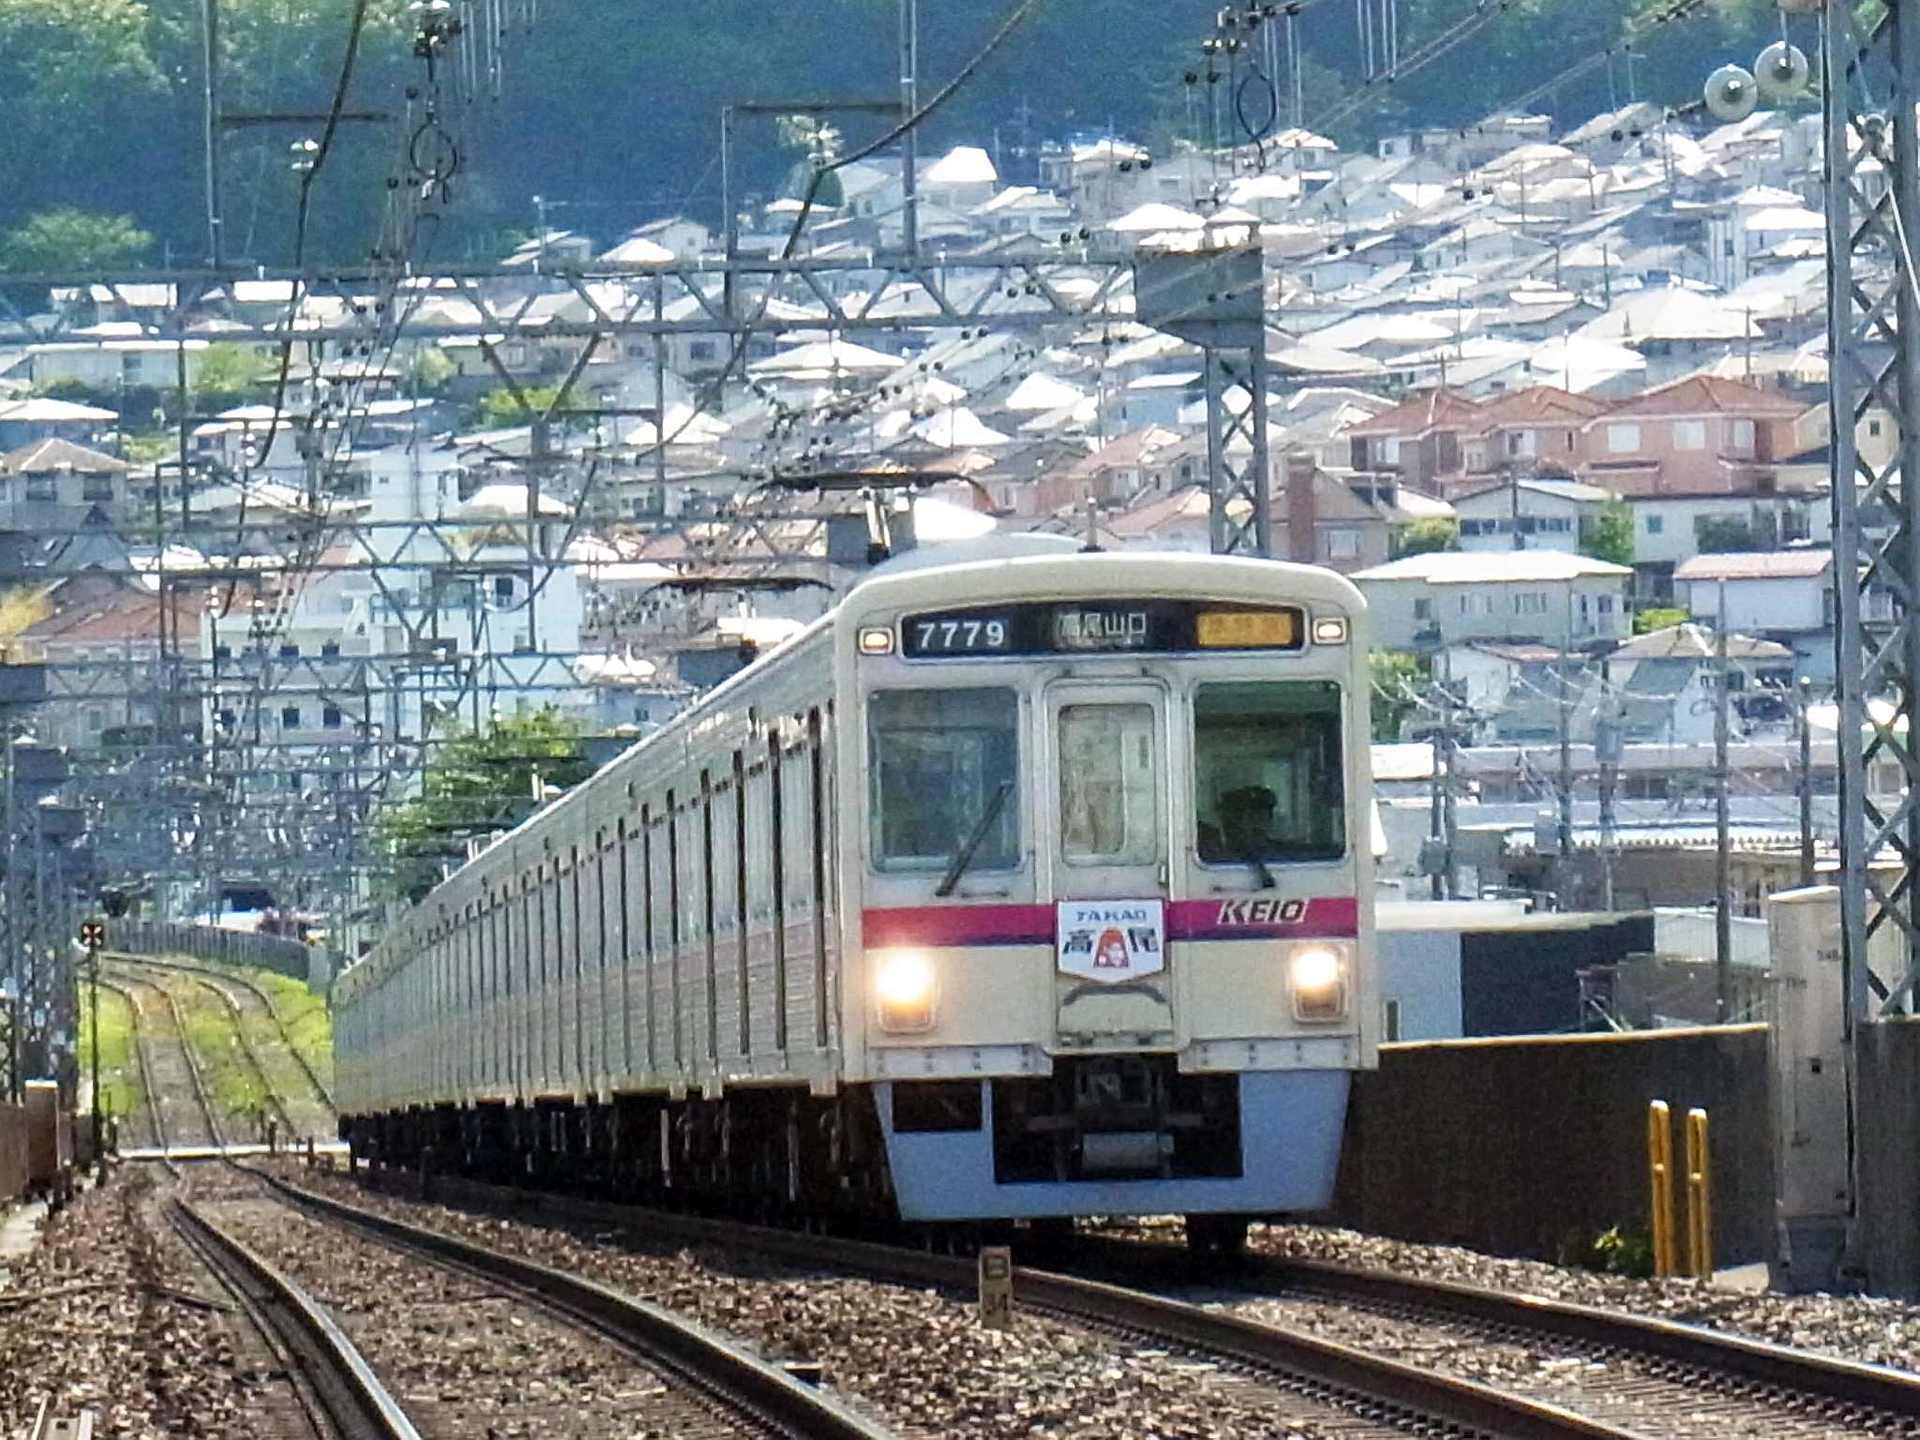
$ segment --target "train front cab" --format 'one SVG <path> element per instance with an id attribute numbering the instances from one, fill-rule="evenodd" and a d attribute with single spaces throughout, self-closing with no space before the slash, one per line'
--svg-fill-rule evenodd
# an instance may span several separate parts
<path id="1" fill-rule="evenodd" d="M 1368 839 L 1367 696 L 1357 597 L 1337 576 L 1250 562 L 1216 600 L 1117 600 L 1110 591 L 1125 567 L 1072 566 L 1083 594 L 1047 604 L 933 606 L 934 619 L 998 617 L 1012 653 L 929 653 L 925 609 L 863 619 L 857 659 L 865 813 L 845 870 L 863 886 L 856 984 L 865 999 L 865 1053 L 901 1216 L 922 1221 L 1178 1212 L 1225 1216 L 1318 1210 L 1331 1200 L 1351 1073 L 1374 1059 L 1364 1023 L 1374 1004 Z M 1138 647 L 1031 653 L 1043 646 L 1145 635 Z M 1275 570 L 1295 576 L 1308 595 L 1276 607 Z"/>

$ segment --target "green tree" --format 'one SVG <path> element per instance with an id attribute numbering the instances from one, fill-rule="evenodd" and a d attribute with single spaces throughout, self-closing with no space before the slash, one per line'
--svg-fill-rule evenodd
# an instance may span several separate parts
<path id="1" fill-rule="evenodd" d="M 529 424 L 533 418 L 551 406 L 560 393 L 560 386 L 523 386 L 521 392 L 525 399 L 525 406 L 512 390 L 504 386 L 495 388 L 482 397 L 477 408 L 476 419 L 482 428 L 491 429 L 509 428 Z"/>
<path id="2" fill-rule="evenodd" d="M 244 403 L 255 396 L 265 377 L 266 366 L 256 352 L 244 345 L 223 342 L 212 345 L 201 355 L 192 389 L 196 406 L 204 412 L 220 410 Z"/>
<path id="3" fill-rule="evenodd" d="M 1636 636 L 1680 624 L 1688 620 L 1689 616 L 1685 609 L 1665 607 L 1647 607 L 1635 611 L 1632 620 L 1632 630 Z"/>
<path id="4" fill-rule="evenodd" d="M 98 271 L 127 268 L 141 259 L 153 245 L 153 235 L 137 225 L 133 217 L 64 206 L 33 214 L 22 225 L 0 237 L 0 268 L 12 271 Z"/>
<path id="5" fill-rule="evenodd" d="M 1395 558 L 1458 549 L 1459 526 L 1456 520 L 1445 517 L 1430 517 L 1413 521 L 1396 532 L 1394 539 Z"/>
<path id="6" fill-rule="evenodd" d="M 1735 516 L 1722 517 L 1702 516 L 1695 520 L 1696 544 L 1702 553 L 1721 553 L 1750 551 L 1757 547 L 1753 527 L 1746 519 Z"/>
<path id="7" fill-rule="evenodd" d="M 567 789 L 588 777 L 594 768 L 584 753 L 577 725 L 550 707 L 527 715 L 497 718 L 483 730 L 452 737 L 439 747 L 426 769 L 420 796 L 382 809 L 375 822 L 376 852 L 387 857 L 389 866 L 375 886 L 381 898 L 418 902 L 440 879 L 445 867 L 458 865 L 465 857 L 467 840 L 514 827 L 537 809 L 535 783 Z"/>
<path id="8" fill-rule="evenodd" d="M 1375 649 L 1369 656 L 1371 676 L 1371 728 L 1374 741 L 1390 742 L 1400 740 L 1403 722 L 1417 707 L 1412 695 L 1427 678 L 1428 668 L 1421 658 L 1408 652 Z"/>
<path id="9" fill-rule="evenodd" d="M 1612 501 L 1603 506 L 1599 512 L 1581 525 L 1580 552 L 1590 558 L 1630 567 L 1634 560 L 1634 529 L 1631 509 L 1624 502 Z"/>

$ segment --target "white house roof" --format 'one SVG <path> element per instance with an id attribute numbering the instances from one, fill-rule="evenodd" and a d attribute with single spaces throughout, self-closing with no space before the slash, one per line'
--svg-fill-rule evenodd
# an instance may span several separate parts
<path id="1" fill-rule="evenodd" d="M 1701 581 L 1809 578 L 1823 575 L 1833 562 L 1831 550 L 1807 548 L 1768 552 L 1749 552 L 1697 555 L 1681 563 L 1672 573 L 1675 581 Z"/>
<path id="2" fill-rule="evenodd" d="M 912 433 L 935 445 L 951 449 L 1004 445 L 1010 437 L 985 425 L 970 409 L 959 405 L 940 410 L 914 427 Z"/>
<path id="3" fill-rule="evenodd" d="M 752 363 L 748 368 L 753 374 L 802 378 L 813 378 L 838 373 L 880 373 L 894 371 L 900 365 L 897 357 L 842 339 L 837 338 L 807 343 Z"/>
<path id="4" fill-rule="evenodd" d="M 955 147 L 921 174 L 921 183 L 934 185 L 991 184 L 997 182 L 998 174 L 987 152 L 979 147 L 962 145 Z"/>
<path id="5" fill-rule="evenodd" d="M 1567 582 L 1579 579 L 1626 579 L 1633 574 L 1631 568 L 1575 554 L 1544 550 L 1480 552 L 1433 552 L 1406 557 L 1351 574 L 1356 583 L 1408 581 L 1438 585 L 1449 584 L 1475 585 L 1536 582 Z"/>
<path id="6" fill-rule="evenodd" d="M 601 261 L 618 264 L 662 264 L 673 261 L 676 257 L 674 252 L 652 240 L 640 235 L 632 235 L 599 257 Z"/>
<path id="7" fill-rule="evenodd" d="M 1030 412 L 1053 410 L 1075 404 L 1086 397 L 1086 393 L 1078 387 L 1043 371 L 1035 371 L 1024 378 L 1003 401 L 1003 408 L 1011 411 Z"/>
<path id="8" fill-rule="evenodd" d="M 524 485 L 508 483 L 495 483 L 480 487 L 468 498 L 450 510 L 449 517 L 458 520 L 511 519 L 527 517 L 529 511 L 528 488 Z M 566 515 L 571 513 L 566 505 L 554 497 L 535 492 L 535 504 L 538 513 L 545 515 Z"/>
<path id="9" fill-rule="evenodd" d="M 95 421 L 109 421 L 117 418 L 115 412 L 97 407 L 46 397 L 31 397 L 26 399 L 0 404 L 0 422 L 25 423 L 49 423 Z"/>
<path id="10" fill-rule="evenodd" d="M 1104 228 L 1115 232 L 1144 234 L 1172 230 L 1199 230 L 1207 224 L 1200 215 L 1170 204 L 1149 201 L 1137 206 L 1126 214 L 1107 223 Z"/>

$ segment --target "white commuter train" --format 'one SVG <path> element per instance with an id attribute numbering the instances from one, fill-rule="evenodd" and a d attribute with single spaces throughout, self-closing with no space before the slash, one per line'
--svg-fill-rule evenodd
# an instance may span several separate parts
<path id="1" fill-rule="evenodd" d="M 677 1190 L 812 1210 L 867 1210 L 921 1222 L 1185 1212 L 1202 1242 L 1230 1243 L 1245 1216 L 1323 1207 L 1333 1188 L 1351 1071 L 1376 1062 L 1367 662 L 1362 597 L 1337 573 L 1277 562 L 1189 555 L 1083 553 L 920 568 L 869 578 L 828 614 L 494 844 L 433 891 L 334 990 L 339 1099 L 345 1135 L 362 1154 L 498 1173 L 552 1172 L 638 1196 Z"/>

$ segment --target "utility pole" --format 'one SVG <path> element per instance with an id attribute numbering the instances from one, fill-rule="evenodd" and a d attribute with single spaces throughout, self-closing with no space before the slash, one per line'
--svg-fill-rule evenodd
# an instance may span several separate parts
<path id="1" fill-rule="evenodd" d="M 1521 530 L 1521 498 L 1519 468 L 1509 459 L 1507 466 L 1510 507 L 1511 549 L 1518 551 L 1525 548 Z"/>
<path id="2" fill-rule="evenodd" d="M 1717 585 L 1715 667 L 1715 744 L 1716 884 L 1715 965 L 1716 983 L 1716 1021 L 1723 1024 L 1731 1022 L 1733 1005 L 1732 986 L 1728 744 L 1729 740 L 1728 646 L 1728 619 L 1725 581 Z"/>
<path id="3" fill-rule="evenodd" d="M 1810 705 L 1811 681 L 1803 676 L 1796 686 L 1798 722 L 1798 769 L 1796 788 L 1799 807 L 1800 842 L 1800 884 L 1804 887 L 1815 884 L 1816 861 L 1812 809 Z"/>
<path id="4" fill-rule="evenodd" d="M 910 118 L 918 111 L 918 0 L 900 0 L 900 80 L 903 121 L 908 127 L 902 137 L 901 171 L 903 198 L 903 246 L 909 257 L 918 253 L 917 181 L 917 137 Z"/>
<path id="5" fill-rule="evenodd" d="M 1602 869 L 1602 908 L 1611 913 L 1615 907 L 1615 850 L 1617 833 L 1616 794 L 1623 739 L 1620 720 L 1613 710 L 1608 675 L 1603 663 L 1594 730 L 1594 748 L 1598 774 L 1600 845 Z"/>
<path id="6" fill-rule="evenodd" d="M 1558 669 L 1557 735 L 1559 756 L 1558 810 L 1557 837 L 1561 871 L 1560 884 L 1556 887 L 1559 909 L 1568 909 L 1573 880 L 1573 784 L 1570 735 L 1572 696 L 1568 647 L 1573 621 L 1573 588 L 1568 585 L 1565 622 L 1561 639 Z"/>
<path id="7" fill-rule="evenodd" d="M 215 270 L 225 265 L 219 132 L 221 127 L 219 77 L 219 0 L 202 0 L 203 57 L 204 79 L 203 89 L 205 140 L 204 160 L 210 261 Z"/>

